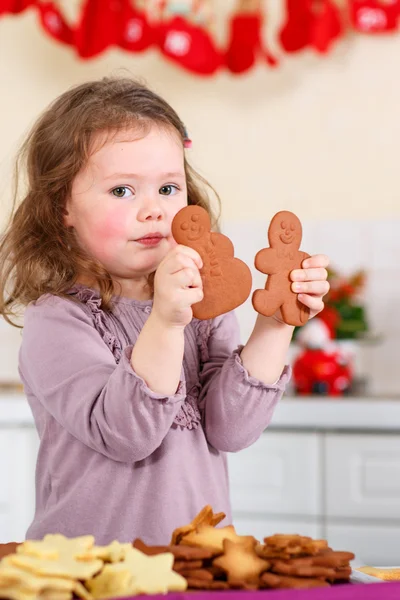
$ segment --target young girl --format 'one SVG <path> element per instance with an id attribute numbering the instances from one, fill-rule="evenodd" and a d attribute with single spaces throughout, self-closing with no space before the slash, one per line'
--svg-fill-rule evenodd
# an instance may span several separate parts
<path id="1" fill-rule="evenodd" d="M 60 96 L 37 122 L 24 147 L 28 174 L 28 189 L 0 245 L 0 313 L 11 321 L 17 306 L 27 305 L 18 368 L 40 437 L 36 476 L 36 512 L 26 538 L 38 539 L 50 532 L 73 536 L 92 533 L 99 544 L 143 538 L 147 543 L 168 544 L 173 529 L 191 520 L 206 503 L 228 515 L 225 523 L 231 522 L 226 452 L 236 452 L 255 442 L 269 424 L 275 406 L 282 395 L 290 374 L 283 363 L 294 328 L 283 323 L 279 313 L 270 318 L 257 316 L 252 336 L 244 347 L 239 346 L 237 322 L 232 312 L 208 322 L 192 318 L 192 305 L 202 299 L 201 258 L 194 250 L 173 243 L 170 223 L 177 212 L 187 204 L 198 204 L 211 212 L 204 187 L 185 159 L 187 139 L 183 122 L 163 99 L 131 79 L 104 79 L 77 86 Z M 305 260 L 302 269 L 291 272 L 292 286 L 314 317 L 323 308 L 322 296 L 328 291 L 325 255 L 317 255 Z"/>

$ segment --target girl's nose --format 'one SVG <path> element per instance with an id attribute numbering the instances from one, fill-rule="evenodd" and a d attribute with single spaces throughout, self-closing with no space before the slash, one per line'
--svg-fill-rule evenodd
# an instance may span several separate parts
<path id="1" fill-rule="evenodd" d="M 162 220 L 162 211 L 159 203 L 154 200 L 148 200 L 143 203 L 141 208 L 139 211 L 138 216 L 139 220 L 143 221 Z"/>

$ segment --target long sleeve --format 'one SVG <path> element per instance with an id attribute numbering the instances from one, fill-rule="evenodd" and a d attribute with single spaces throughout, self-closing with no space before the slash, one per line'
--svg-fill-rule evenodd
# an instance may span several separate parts
<path id="1" fill-rule="evenodd" d="M 130 364 L 132 346 L 125 348 L 118 366 L 112 354 L 95 328 L 89 315 L 77 304 L 71 301 L 55 297 L 49 297 L 26 309 L 22 343 L 19 359 L 19 370 L 22 381 L 38 399 L 47 412 L 72 435 L 89 447 L 116 461 L 132 463 L 146 458 L 158 448 L 167 434 L 185 398 L 185 382 L 181 381 L 177 392 L 174 396 L 166 397 L 152 392 L 141 378 L 136 375 Z"/>
<path id="2" fill-rule="evenodd" d="M 268 385 L 250 376 L 240 360 L 239 331 L 238 324 L 234 313 L 228 313 L 214 320 L 211 329 L 208 345 L 209 359 L 204 363 L 200 377 L 202 387 L 200 402 L 207 439 L 212 446 L 220 451 L 235 452 L 244 449 L 256 441 L 270 422 L 275 406 L 283 394 L 286 385 L 290 377 L 290 367 L 285 367 L 279 380 L 273 385 Z"/>

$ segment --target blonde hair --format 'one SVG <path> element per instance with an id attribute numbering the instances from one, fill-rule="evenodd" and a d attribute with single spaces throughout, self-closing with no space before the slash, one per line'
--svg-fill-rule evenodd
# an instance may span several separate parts
<path id="1" fill-rule="evenodd" d="M 78 245 L 73 232 L 64 223 L 65 206 L 74 178 L 86 163 L 91 153 L 94 135 L 100 132 L 113 132 L 130 127 L 138 128 L 145 133 L 154 124 L 174 129 L 184 144 L 187 135 L 184 125 L 177 114 L 167 102 L 144 85 L 130 78 L 111 77 L 85 83 L 72 88 L 57 98 L 37 121 L 21 149 L 16 162 L 16 183 L 23 166 L 27 172 L 27 191 L 18 207 L 15 195 L 10 222 L 0 242 L 0 314 L 12 325 L 19 326 L 10 319 L 19 315 L 17 310 L 47 293 L 67 297 L 67 291 L 81 278 L 90 280 L 99 289 L 104 310 L 111 310 L 115 286 L 110 274 L 102 265 L 93 259 Z M 219 198 L 212 188 L 188 163 L 185 156 L 184 164 L 188 194 L 188 204 L 200 205 L 208 211 L 215 227 L 217 220 L 211 208 L 208 190 L 212 190 L 219 202 Z"/>

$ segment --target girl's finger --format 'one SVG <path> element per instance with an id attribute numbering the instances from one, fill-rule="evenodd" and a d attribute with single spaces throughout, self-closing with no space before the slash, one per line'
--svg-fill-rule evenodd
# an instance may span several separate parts
<path id="1" fill-rule="evenodd" d="M 188 289 L 186 292 L 187 296 L 186 297 L 189 304 L 192 305 L 202 300 L 204 296 L 203 289 L 199 287 L 195 287 Z"/>
<path id="2" fill-rule="evenodd" d="M 317 268 L 321 267 L 326 268 L 328 267 L 330 262 L 329 257 L 323 254 L 318 254 L 309 257 L 305 259 L 304 260 L 302 264 L 302 268 L 308 269 L 309 268 Z"/>
<path id="3" fill-rule="evenodd" d="M 191 268 L 183 268 L 174 274 L 175 279 L 180 287 L 185 288 L 202 288 L 202 282 L 201 278 L 197 269 Z"/>
<path id="4" fill-rule="evenodd" d="M 296 269 L 290 272 L 290 279 L 293 281 L 309 281 L 326 280 L 328 276 L 328 273 L 326 269 L 322 267 L 317 268 L 308 268 Z"/>
<path id="5" fill-rule="evenodd" d="M 173 252 L 177 254 L 178 255 L 185 255 L 189 257 L 193 260 L 199 270 L 203 267 L 203 262 L 201 257 L 199 253 L 195 250 L 194 249 L 187 246 L 181 245 L 179 245 L 174 248 Z"/>
<path id="6" fill-rule="evenodd" d="M 186 268 L 187 268 L 199 271 L 197 265 L 192 257 L 185 253 L 180 252 L 172 255 L 166 263 L 167 269 L 170 274 L 174 274 Z"/>
<path id="7" fill-rule="evenodd" d="M 317 313 L 322 311 L 324 307 L 324 304 L 321 298 L 316 296 L 313 296 L 305 294 L 299 294 L 298 297 L 299 301 L 300 301 L 309 308 Z"/>
<path id="8" fill-rule="evenodd" d="M 310 294 L 322 297 L 327 294 L 330 288 L 329 283 L 326 281 L 317 280 L 319 281 L 295 282 L 291 284 L 291 288 L 293 292 L 298 293 Z"/>

